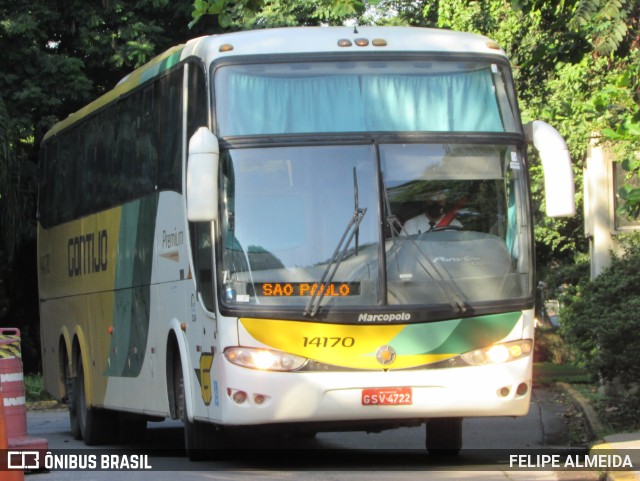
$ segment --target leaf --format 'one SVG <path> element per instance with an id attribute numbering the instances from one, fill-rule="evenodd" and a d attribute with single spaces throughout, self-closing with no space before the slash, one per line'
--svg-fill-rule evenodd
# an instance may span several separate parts
<path id="1" fill-rule="evenodd" d="M 618 140 L 621 138 L 620 134 L 616 131 L 615 131 L 610 128 L 606 128 L 602 130 L 602 134 L 606 137 L 612 140 Z"/>
<path id="2" fill-rule="evenodd" d="M 633 189 L 629 191 L 625 200 L 630 203 L 635 203 L 640 202 L 640 188 L 633 188 Z"/>

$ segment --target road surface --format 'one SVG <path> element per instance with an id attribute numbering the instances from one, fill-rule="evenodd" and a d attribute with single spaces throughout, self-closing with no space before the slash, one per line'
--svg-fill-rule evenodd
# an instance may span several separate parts
<path id="1" fill-rule="evenodd" d="M 93 463 L 99 467 L 104 457 L 116 452 L 113 461 L 118 469 L 138 463 L 153 470 L 53 470 L 28 474 L 27 481 L 168 481 L 243 480 L 248 478 L 273 481 L 290 481 L 304 477 L 305 481 L 328 480 L 362 481 L 381 480 L 424 480 L 443 481 L 472 479 L 481 481 L 500 480 L 558 480 L 563 481 L 598 480 L 596 472 L 525 468 L 521 462 L 537 462 L 536 458 L 519 458 L 520 464 L 510 467 L 510 456 L 545 452 L 570 447 L 567 420 L 575 411 L 564 395 L 546 389 L 535 388 L 529 415 L 518 418 L 470 418 L 464 420 L 463 453 L 458 457 L 433 460 L 424 449 L 425 427 L 405 428 L 377 433 L 319 433 L 315 438 L 284 441 L 275 449 L 226 452 L 223 459 L 192 463 L 183 454 L 183 434 L 180 422 L 150 423 L 144 441 L 102 447 L 98 450 L 86 448 L 82 442 L 74 440 L 70 432 L 67 411 L 63 409 L 28 412 L 28 435 L 47 438 L 53 455 L 63 454 L 61 462 L 69 462 L 69 456 L 75 456 L 75 462 Z M 267 447 L 274 448 L 276 444 L 267 440 Z"/>

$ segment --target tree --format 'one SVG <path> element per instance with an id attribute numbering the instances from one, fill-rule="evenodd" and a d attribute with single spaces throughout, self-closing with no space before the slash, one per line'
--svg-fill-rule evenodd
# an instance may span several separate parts
<path id="1" fill-rule="evenodd" d="M 214 18 L 221 27 L 230 30 L 242 30 L 260 28 L 269 28 L 291 26 L 315 26 L 323 24 L 334 25 L 342 25 L 347 19 L 354 19 L 364 14 L 366 7 L 365 2 L 360 0 L 298 0 L 294 1 L 282 0 L 243 0 L 239 1 L 223 0 L 195 0 L 192 13 L 193 19 L 189 25 L 194 26 L 206 16 L 210 19 Z M 373 0 L 370 0 L 369 3 L 377 3 Z"/>

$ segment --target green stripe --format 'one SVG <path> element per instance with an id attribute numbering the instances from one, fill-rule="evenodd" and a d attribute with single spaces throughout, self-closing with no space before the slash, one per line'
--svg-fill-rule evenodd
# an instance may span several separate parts
<path id="1" fill-rule="evenodd" d="M 404 355 L 437 354 L 458 354 L 489 345 L 499 341 L 508 335 L 516 325 L 521 316 L 521 312 L 514 312 L 487 316 L 421 324 L 410 324 L 388 343 Z"/>
<path id="2" fill-rule="evenodd" d="M 109 362 L 106 374 L 112 376 L 134 377 L 139 375 L 144 360 L 150 321 L 151 278 L 153 265 L 153 251 L 155 228 L 159 196 L 155 194 L 125 205 L 122 209 L 115 283 L 113 333 L 111 339 Z"/>
<path id="3" fill-rule="evenodd" d="M 170 55 L 148 69 L 141 74 L 140 83 L 143 83 L 148 80 L 153 78 L 162 72 L 169 69 L 175 65 L 179 63 L 182 52 L 182 48 L 179 51 Z"/>

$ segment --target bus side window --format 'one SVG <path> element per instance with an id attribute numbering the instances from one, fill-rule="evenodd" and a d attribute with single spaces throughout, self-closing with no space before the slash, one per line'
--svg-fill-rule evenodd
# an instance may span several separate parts
<path id="1" fill-rule="evenodd" d="M 154 105 L 155 135 L 157 151 L 157 162 L 158 174 L 156 183 L 159 190 L 171 190 L 181 192 L 181 172 L 182 158 L 184 154 L 185 142 L 182 141 L 182 87 L 184 70 L 181 68 L 172 72 L 155 83 L 153 107 Z"/>

